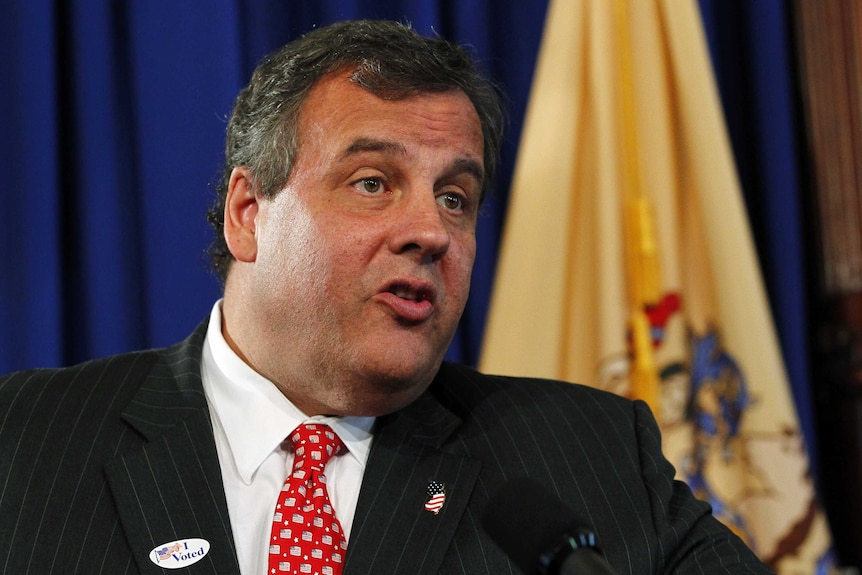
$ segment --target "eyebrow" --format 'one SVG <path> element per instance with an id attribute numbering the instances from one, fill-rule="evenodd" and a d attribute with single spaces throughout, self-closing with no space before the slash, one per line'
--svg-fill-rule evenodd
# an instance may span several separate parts
<path id="1" fill-rule="evenodd" d="M 361 138 L 352 142 L 345 150 L 341 157 L 344 158 L 364 152 L 389 152 L 401 155 L 406 154 L 406 149 L 402 144 L 392 141 L 369 139 L 371 138 Z"/>
<path id="2" fill-rule="evenodd" d="M 372 139 L 368 138 L 359 138 L 351 143 L 341 155 L 342 159 L 364 152 L 385 152 L 403 155 L 407 153 L 404 145 L 393 141 Z M 480 185 L 484 183 L 484 168 L 482 164 L 471 158 L 462 158 L 455 159 L 451 168 L 447 171 L 451 173 L 466 173 L 472 176 Z"/>
<path id="3" fill-rule="evenodd" d="M 466 173 L 472 176 L 480 185 L 484 185 L 484 167 L 478 162 L 469 158 L 458 158 L 450 171 L 454 173 Z"/>

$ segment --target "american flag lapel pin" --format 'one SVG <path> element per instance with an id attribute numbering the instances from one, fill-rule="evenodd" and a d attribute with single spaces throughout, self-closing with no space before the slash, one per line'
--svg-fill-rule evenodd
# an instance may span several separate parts
<path id="1" fill-rule="evenodd" d="M 431 481 L 428 486 L 427 493 L 429 498 L 424 507 L 426 510 L 431 512 L 436 515 L 439 513 L 445 503 L 445 484 L 437 481 Z"/>

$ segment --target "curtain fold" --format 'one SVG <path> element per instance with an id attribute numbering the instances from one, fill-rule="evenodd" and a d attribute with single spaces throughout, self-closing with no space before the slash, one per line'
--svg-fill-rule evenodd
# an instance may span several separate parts
<path id="1" fill-rule="evenodd" d="M 57 123 L 57 19 L 50 10 L 51 1 L 36 0 L 32 2 L 23 2 L 0 21 L 0 46 L 3 55 L 0 71 L 11 89 L 0 91 L 0 149 L 5 167 L 2 187 L 3 223 L 0 227 L 0 237 L 4 250 L 0 272 L 0 364 L 4 370 L 30 365 L 55 364 L 63 360 L 62 313 L 60 302 L 63 278 L 61 266 L 62 254 L 56 249 L 60 239 L 60 188 L 61 169 L 58 158 L 60 143 L 55 127 Z"/>
<path id="2" fill-rule="evenodd" d="M 809 319 L 807 298 L 809 291 L 807 251 L 813 240 L 805 214 L 811 208 L 806 193 L 807 168 L 804 162 L 805 146 L 802 135 L 799 77 L 790 3 L 777 0 L 750 2 L 715 0 L 699 0 L 715 73 L 750 223 L 755 238 L 762 269 L 801 426 L 808 443 L 812 466 L 817 469 L 818 459 L 808 347 Z"/>
<path id="3" fill-rule="evenodd" d="M 217 281 L 207 270 L 203 253 L 211 237 L 204 217 L 220 167 L 225 126 L 232 101 L 260 58 L 305 31 L 344 18 L 387 18 L 410 22 L 420 33 L 440 35 L 470 47 L 484 69 L 508 93 L 511 133 L 503 145 L 500 175 L 480 218 L 477 262 L 470 303 L 448 357 L 474 364 L 480 344 L 516 141 L 540 35 L 546 3 L 472 1 L 460 3 L 428 0 L 289 2 L 192 1 L 170 6 L 147 2 L 73 1 L 66 3 L 12 0 L 8 17 L 2 20 L 2 73 L 12 88 L 0 94 L 0 147 L 9 163 L 2 193 L 7 219 L 0 232 L 7 255 L 0 268 L 0 371 L 69 364 L 97 356 L 175 342 L 204 318 L 219 292 Z"/>

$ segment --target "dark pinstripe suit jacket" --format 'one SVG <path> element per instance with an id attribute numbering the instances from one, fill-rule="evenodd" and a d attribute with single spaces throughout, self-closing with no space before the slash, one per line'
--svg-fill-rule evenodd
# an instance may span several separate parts
<path id="1" fill-rule="evenodd" d="M 544 483 L 597 529 L 606 554 L 619 573 L 769 573 L 741 543 L 709 515 L 708 507 L 692 498 L 686 487 L 672 481 L 673 470 L 660 454 L 660 439 L 652 417 L 643 405 L 580 386 L 485 376 L 463 367 L 445 364 L 429 390 L 413 404 L 379 420 L 359 499 L 345 570 L 346 574 L 501 574 L 518 572 L 484 534 L 478 521 L 488 499 L 506 479 L 529 474 Z M 202 325 L 190 338 L 172 348 L 116 356 L 65 369 L 21 372 L 0 379 L 0 572 L 9 574 L 88 573 L 163 573 L 146 556 L 156 545 L 195 536 L 211 542 L 210 553 L 183 572 L 238 574 L 233 541 L 199 365 L 204 329 Z M 429 481 L 445 482 L 447 500 L 438 516 L 423 510 Z"/>

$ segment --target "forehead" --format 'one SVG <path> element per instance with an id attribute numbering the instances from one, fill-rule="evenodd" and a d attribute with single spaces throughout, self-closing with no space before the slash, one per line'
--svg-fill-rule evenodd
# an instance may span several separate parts
<path id="1" fill-rule="evenodd" d="M 299 114 L 297 137 L 300 148 L 308 144 L 324 147 L 348 146 L 353 139 L 370 138 L 399 142 L 407 151 L 416 147 L 430 147 L 448 151 L 453 154 L 481 160 L 483 153 L 483 137 L 478 114 L 468 96 L 458 89 L 437 93 L 424 93 L 395 100 L 381 98 L 351 81 L 349 71 L 332 74 L 323 78 L 311 89 Z"/>

